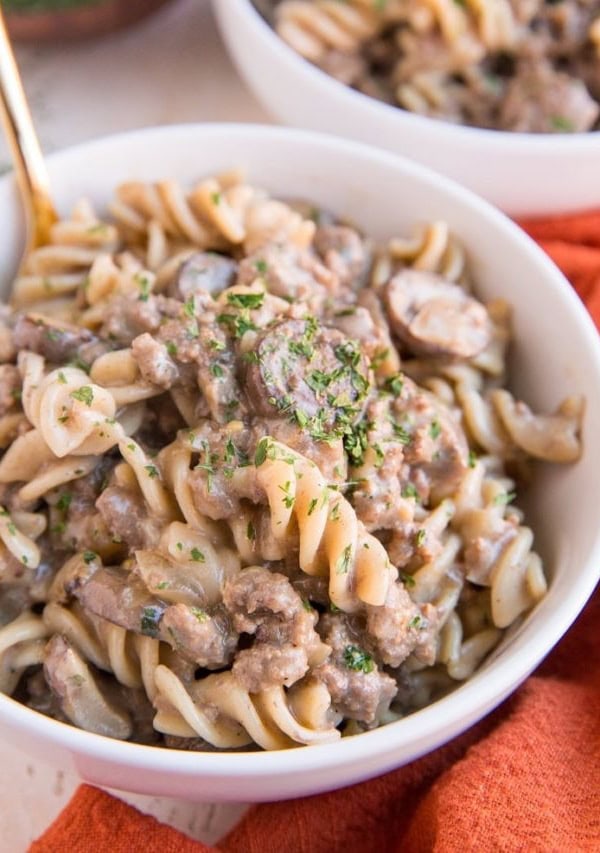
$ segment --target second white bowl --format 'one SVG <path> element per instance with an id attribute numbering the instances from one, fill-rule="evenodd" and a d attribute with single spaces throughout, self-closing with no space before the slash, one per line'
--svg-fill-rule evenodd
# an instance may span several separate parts
<path id="1" fill-rule="evenodd" d="M 495 131 L 459 126 L 421 116 L 383 103 L 351 89 L 307 62 L 284 43 L 262 18 L 249 0 L 213 0 L 213 6 L 223 37 L 239 71 L 264 105 L 276 118 L 290 125 L 324 131 L 370 143 L 416 160 L 462 183 L 512 215 L 548 214 L 600 206 L 600 132 L 581 134 L 530 134 Z"/>

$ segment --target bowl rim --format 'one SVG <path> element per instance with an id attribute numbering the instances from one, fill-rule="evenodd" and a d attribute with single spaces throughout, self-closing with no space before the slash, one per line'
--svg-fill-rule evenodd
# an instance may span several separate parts
<path id="1" fill-rule="evenodd" d="M 452 123 L 444 120 L 421 115 L 384 102 L 358 91 L 339 81 L 300 55 L 283 40 L 263 17 L 251 0 L 228 0 L 230 6 L 237 6 L 237 15 L 243 15 L 256 36 L 273 51 L 278 60 L 286 64 L 298 74 L 304 74 L 314 86 L 318 86 L 350 108 L 363 113 L 363 119 L 369 117 L 388 123 L 395 122 L 399 131 L 405 122 L 409 122 L 424 134 L 444 133 L 457 144 L 461 142 L 500 148 L 507 153 L 528 151 L 532 153 L 551 152 L 556 156 L 565 155 L 575 156 L 579 153 L 592 153 L 600 144 L 600 130 L 574 133 L 531 133 L 483 128 Z M 214 12 L 219 18 L 226 4 L 212 0 Z M 230 8 L 226 14 L 236 15 Z"/>
<path id="2" fill-rule="evenodd" d="M 600 523 L 590 552 L 568 594 L 555 603 L 551 621 L 533 633 L 517 657 L 508 652 L 495 660 L 483 674 L 494 678 L 472 678 L 435 703 L 400 720 L 352 738 L 306 748 L 232 753 L 192 752 L 119 741 L 49 718 L 7 696 L 0 695 L 0 720 L 12 728 L 75 753 L 107 763 L 158 772 L 167 776 L 200 777 L 204 779 L 290 777 L 296 773 L 330 768 L 345 769 L 361 765 L 372 768 L 360 777 L 373 776 L 412 760 L 454 738 L 497 706 L 523 681 L 566 632 L 586 604 L 600 576 Z M 548 288 L 573 311 L 590 357 L 590 368 L 600 376 L 600 339 L 589 314 L 562 273 L 547 256 L 513 221 L 486 201 L 451 180 L 411 160 L 362 143 L 311 131 L 265 125 L 217 123 L 159 126 L 108 135 L 57 151 L 48 156 L 51 178 L 54 164 L 59 169 L 71 158 L 108 150 L 125 142 L 143 147 L 162 137 L 236 137 L 246 145 L 267 136 L 278 138 L 292 147 L 311 147 L 345 152 L 363 162 L 377 160 L 386 167 L 407 174 L 446 193 L 460 205 L 480 214 L 494 230 L 505 233 L 519 251 L 533 257 Z M 11 184 L 14 172 L 0 177 L 0 191 Z M 316 780 L 314 790 L 321 790 Z"/>

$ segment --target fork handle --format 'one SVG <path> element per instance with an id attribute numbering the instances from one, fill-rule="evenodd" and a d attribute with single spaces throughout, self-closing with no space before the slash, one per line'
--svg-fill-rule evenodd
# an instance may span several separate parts
<path id="1" fill-rule="evenodd" d="M 25 209 L 29 248 L 34 248 L 47 243 L 51 226 L 58 218 L 51 199 L 48 175 L 36 133 L 7 30 L 3 13 L 0 6 L 0 116 L 12 154 L 18 183 Z"/>

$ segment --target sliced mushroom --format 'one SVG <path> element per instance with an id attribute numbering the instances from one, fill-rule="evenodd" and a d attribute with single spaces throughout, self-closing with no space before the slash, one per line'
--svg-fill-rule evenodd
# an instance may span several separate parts
<path id="1" fill-rule="evenodd" d="M 45 650 L 44 671 L 47 682 L 54 695 L 58 698 L 62 711 L 73 724 L 87 731 L 118 739 L 128 739 L 132 733 L 132 726 L 128 713 L 123 709 L 119 708 L 105 697 L 87 664 L 66 640 L 61 635 L 55 635 L 48 643 Z"/>
<path id="2" fill-rule="evenodd" d="M 235 280 L 238 266 L 236 261 L 230 258 L 214 252 L 198 252 L 193 254 L 181 264 L 170 290 L 172 296 L 185 300 L 201 289 L 215 295 L 233 284 Z"/>
<path id="3" fill-rule="evenodd" d="M 457 285 L 449 283 L 442 277 L 432 273 L 407 268 L 394 276 L 384 290 L 390 325 L 395 334 L 415 353 L 466 359 L 477 355 L 490 343 L 492 327 L 485 307 Z"/>
<path id="4" fill-rule="evenodd" d="M 141 580 L 134 573 L 113 567 L 105 567 L 96 571 L 86 583 L 75 591 L 76 596 L 86 610 L 128 630 L 154 637 L 159 635 L 159 623 L 166 606 L 163 602 L 150 594 Z"/>
<path id="5" fill-rule="evenodd" d="M 576 461 L 581 455 L 581 444 L 579 436 L 584 408 L 584 399 L 579 396 L 572 396 L 565 399 L 553 415 L 535 415 L 524 402 L 515 400 L 508 391 L 499 389 L 491 393 L 490 398 L 505 428 L 516 445 L 535 458 L 553 462 L 568 463 Z"/>

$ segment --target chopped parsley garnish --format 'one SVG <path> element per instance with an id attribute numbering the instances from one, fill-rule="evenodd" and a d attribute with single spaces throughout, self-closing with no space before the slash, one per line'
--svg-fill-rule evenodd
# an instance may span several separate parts
<path id="1" fill-rule="evenodd" d="M 205 562 L 205 556 L 197 547 L 193 547 L 190 552 L 191 559 L 195 562 Z"/>
<path id="2" fill-rule="evenodd" d="M 268 266 L 267 262 L 263 259 L 258 259 L 254 265 L 257 271 L 262 275 L 266 274 L 268 270 Z"/>
<path id="3" fill-rule="evenodd" d="M 278 488 L 285 494 L 282 500 L 286 508 L 290 509 L 294 504 L 295 500 L 295 496 L 291 492 L 291 482 L 287 481 L 283 486 L 279 484 Z"/>
<path id="4" fill-rule="evenodd" d="M 368 442 L 367 433 L 371 425 L 368 421 L 363 420 L 353 426 L 348 428 L 343 437 L 343 445 L 352 465 L 359 466 L 364 462 L 364 454 L 368 446 Z"/>
<path id="5" fill-rule="evenodd" d="M 260 440 L 255 455 L 255 466 L 259 467 L 265 462 L 271 443 L 269 437 L 265 437 Z"/>
<path id="6" fill-rule="evenodd" d="M 410 497 L 418 499 L 418 493 L 416 488 L 413 483 L 407 483 L 402 489 L 401 493 L 402 497 L 410 498 Z"/>
<path id="7" fill-rule="evenodd" d="M 476 465 L 477 461 L 477 457 L 476 453 L 472 450 L 470 450 L 468 456 L 468 467 L 473 469 Z"/>
<path id="8" fill-rule="evenodd" d="M 507 493 L 501 493 L 495 496 L 494 501 L 493 500 L 494 505 L 506 505 L 515 500 L 516 496 L 516 492 L 511 492 Z"/>
<path id="9" fill-rule="evenodd" d="M 224 375 L 224 371 L 222 367 L 217 363 L 212 363 L 209 368 L 211 375 L 216 378 L 222 378 Z"/>
<path id="10" fill-rule="evenodd" d="M 86 564 L 90 564 L 91 563 L 97 558 L 97 554 L 93 551 L 89 550 L 87 550 L 83 552 L 83 559 Z"/>
<path id="11" fill-rule="evenodd" d="M 15 524 L 11 521 L 7 526 L 8 531 L 10 535 L 15 536 L 17 531 Z"/>
<path id="12" fill-rule="evenodd" d="M 412 618 L 408 624 L 408 628 L 414 628 L 420 630 L 424 629 L 426 627 L 427 623 L 419 613 Z"/>
<path id="13" fill-rule="evenodd" d="M 63 371 L 59 371 L 58 376 L 58 382 L 61 384 L 67 384 L 67 380 L 65 376 Z"/>
<path id="14" fill-rule="evenodd" d="M 575 132 L 575 126 L 573 122 L 568 118 L 560 115 L 550 116 L 550 121 L 552 126 L 554 130 L 561 132 Z"/>
<path id="15" fill-rule="evenodd" d="M 375 370 L 386 360 L 389 355 L 389 347 L 379 351 L 375 354 L 371 360 L 371 367 Z"/>
<path id="16" fill-rule="evenodd" d="M 294 414 L 295 418 L 299 426 L 302 428 L 306 427 L 310 420 L 308 416 L 305 412 L 300 409 L 295 409 Z"/>
<path id="17" fill-rule="evenodd" d="M 176 356 L 178 352 L 178 350 L 177 346 L 174 342 L 169 340 L 170 341 L 166 341 L 165 346 L 169 355 L 172 356 Z"/>
<path id="18" fill-rule="evenodd" d="M 71 493 L 67 492 L 63 492 L 60 496 L 57 502 L 56 506 L 60 511 L 65 512 L 69 509 L 72 499 Z"/>
<path id="19" fill-rule="evenodd" d="M 425 541 L 426 537 L 426 531 L 423 527 L 416 532 L 415 540 L 417 547 L 422 547 Z"/>
<path id="20" fill-rule="evenodd" d="M 314 355 L 314 346 L 309 342 L 305 340 L 296 341 L 291 339 L 288 344 L 288 348 L 291 353 L 296 355 L 303 356 L 309 359 Z"/>
<path id="21" fill-rule="evenodd" d="M 186 316 L 191 319 L 195 319 L 195 308 L 194 299 L 192 295 L 189 299 L 184 302 L 183 309 Z"/>
<path id="22" fill-rule="evenodd" d="M 147 472 L 149 477 L 153 479 L 154 478 L 158 478 L 159 474 L 158 470 L 155 465 L 151 464 L 145 466 L 144 467 Z"/>
<path id="23" fill-rule="evenodd" d="M 309 613 L 313 611 L 313 609 L 308 599 L 304 598 L 302 598 L 302 605 L 305 611 L 309 612 Z"/>
<path id="24" fill-rule="evenodd" d="M 355 645 L 347 645 L 343 652 L 343 660 L 346 667 L 351 670 L 357 672 L 361 672 L 366 674 L 370 673 L 374 670 L 375 666 L 373 659 L 366 651 Z"/>
<path id="25" fill-rule="evenodd" d="M 216 352 L 220 352 L 226 350 L 226 345 L 222 342 L 215 339 L 211 339 L 208 344 L 210 349 Z"/>
<path id="26" fill-rule="evenodd" d="M 229 437 L 226 442 L 224 456 L 224 461 L 227 463 L 231 463 L 235 459 L 236 453 L 236 449 L 231 437 Z"/>
<path id="27" fill-rule="evenodd" d="M 91 365 L 83 360 L 77 355 L 69 362 L 68 366 L 72 366 L 78 368 L 84 372 L 89 374 L 91 367 Z"/>
<path id="28" fill-rule="evenodd" d="M 391 421 L 394 437 L 398 439 L 401 444 L 406 446 L 412 441 L 412 436 L 405 426 L 400 424 L 393 420 Z"/>
<path id="29" fill-rule="evenodd" d="M 198 622 L 203 623 L 207 622 L 210 618 L 209 614 L 204 610 L 200 608 L 192 606 L 190 610 L 192 614 L 196 618 Z"/>
<path id="30" fill-rule="evenodd" d="M 215 206 L 219 206 L 221 202 L 222 197 L 220 192 L 213 192 L 210 197 L 212 202 Z"/>
<path id="31" fill-rule="evenodd" d="M 309 517 L 313 513 L 316 507 L 318 502 L 318 498 L 312 498 L 309 503 L 307 514 Z"/>
<path id="32" fill-rule="evenodd" d="M 416 581 L 414 579 L 410 574 L 404 573 L 400 573 L 400 579 L 404 586 L 408 588 L 412 588 L 416 585 Z"/>
<path id="33" fill-rule="evenodd" d="M 372 446 L 375 454 L 376 458 L 374 463 L 376 468 L 381 468 L 383 464 L 385 459 L 385 455 L 383 450 L 379 444 L 373 444 Z"/>
<path id="34" fill-rule="evenodd" d="M 336 566 L 336 574 L 347 574 L 350 567 L 350 563 L 352 555 L 352 546 L 348 544 L 344 549 L 342 553 L 338 559 Z"/>
<path id="35" fill-rule="evenodd" d="M 78 389 L 70 393 L 71 397 L 76 400 L 83 403 L 89 407 L 92 403 L 94 398 L 92 386 L 82 386 Z"/>
<path id="36" fill-rule="evenodd" d="M 241 338 L 247 331 L 256 331 L 257 327 L 250 319 L 248 311 L 243 311 L 237 316 L 224 313 L 217 316 L 217 322 L 222 325 L 226 326 L 230 334 L 237 339 Z"/>
<path id="37" fill-rule="evenodd" d="M 155 638 L 158 636 L 158 624 L 162 615 L 162 611 L 157 607 L 153 606 L 143 608 L 140 624 L 140 629 L 142 634 Z"/>
<path id="38" fill-rule="evenodd" d="M 392 394 L 397 397 L 401 394 L 404 382 L 402 373 L 399 373 L 387 378 L 384 384 L 384 390 Z"/>
<path id="39" fill-rule="evenodd" d="M 435 440 L 440 436 L 441 432 L 441 426 L 437 418 L 431 422 L 429 430 L 430 435 L 433 440 Z"/>
<path id="40" fill-rule="evenodd" d="M 262 306 L 264 299 L 264 292 L 259 292 L 257 293 L 248 293 L 244 294 L 240 293 L 229 293 L 227 296 L 228 303 L 233 306 L 244 309 L 255 309 Z"/>
<path id="41" fill-rule="evenodd" d="M 156 589 L 161 590 L 166 589 L 170 586 L 168 581 L 163 581 L 158 584 L 157 583 Z"/>
<path id="42" fill-rule="evenodd" d="M 252 521 L 248 521 L 246 534 L 249 541 L 256 541 L 256 532 L 255 527 Z"/>
<path id="43" fill-rule="evenodd" d="M 138 299 L 138 301 L 147 302 L 149 298 L 151 287 L 151 283 L 148 277 L 140 274 L 139 273 L 136 277 L 140 292 Z"/>

